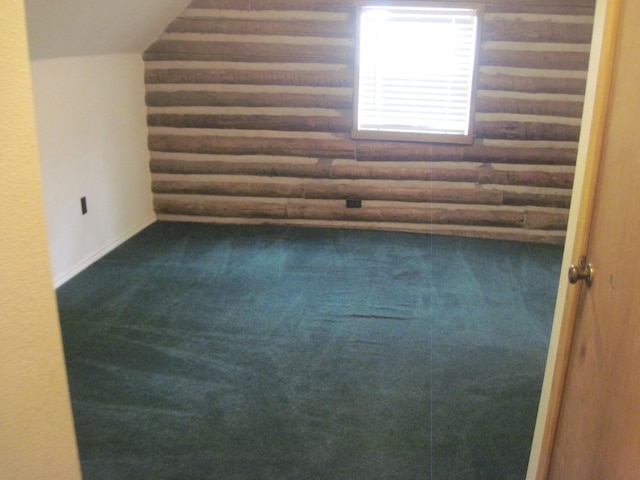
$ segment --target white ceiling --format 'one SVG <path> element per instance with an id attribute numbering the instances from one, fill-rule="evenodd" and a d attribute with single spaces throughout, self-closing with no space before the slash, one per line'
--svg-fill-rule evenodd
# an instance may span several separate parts
<path id="1" fill-rule="evenodd" d="M 25 0 L 31 59 L 36 59 L 126 53 L 141 53 L 160 35 L 167 25 L 187 7 L 191 0 Z"/>

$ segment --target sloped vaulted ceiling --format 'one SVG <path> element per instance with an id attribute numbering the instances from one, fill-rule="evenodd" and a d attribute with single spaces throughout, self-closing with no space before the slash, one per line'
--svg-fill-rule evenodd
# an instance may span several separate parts
<path id="1" fill-rule="evenodd" d="M 25 0 L 31 59 L 35 59 L 127 53 L 142 53 L 148 45 L 158 37 L 167 25 L 189 4 L 189 0 Z"/>

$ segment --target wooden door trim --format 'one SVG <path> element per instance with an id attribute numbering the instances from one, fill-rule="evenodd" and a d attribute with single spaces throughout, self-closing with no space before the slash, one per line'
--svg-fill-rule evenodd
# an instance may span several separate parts
<path id="1" fill-rule="evenodd" d="M 612 77 L 621 0 L 596 0 L 593 34 L 583 113 L 567 234 L 546 368 L 526 480 L 547 480 L 555 440 L 557 425 L 561 407 L 570 355 L 576 316 L 582 285 L 569 286 L 566 273 L 570 264 L 576 262 L 578 257 L 588 252 L 588 242 L 595 196 L 609 101 L 609 93 Z"/>

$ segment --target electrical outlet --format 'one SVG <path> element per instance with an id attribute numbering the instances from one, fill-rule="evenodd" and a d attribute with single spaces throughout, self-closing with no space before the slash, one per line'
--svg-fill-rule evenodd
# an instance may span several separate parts
<path id="1" fill-rule="evenodd" d="M 88 211 L 86 197 L 81 197 L 80 201 L 82 214 L 83 215 L 87 214 Z"/>
<path id="2" fill-rule="evenodd" d="M 360 208 L 362 207 L 362 203 L 361 199 L 346 199 L 346 208 Z"/>

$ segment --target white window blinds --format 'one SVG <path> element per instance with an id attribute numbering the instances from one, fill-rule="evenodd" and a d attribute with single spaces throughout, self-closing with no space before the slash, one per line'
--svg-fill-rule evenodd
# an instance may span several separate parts
<path id="1" fill-rule="evenodd" d="M 356 122 L 358 131 L 373 131 L 459 135 L 469 135 L 478 23 L 477 10 L 463 8 L 396 7 L 368 6 L 360 10 L 359 61 Z"/>

